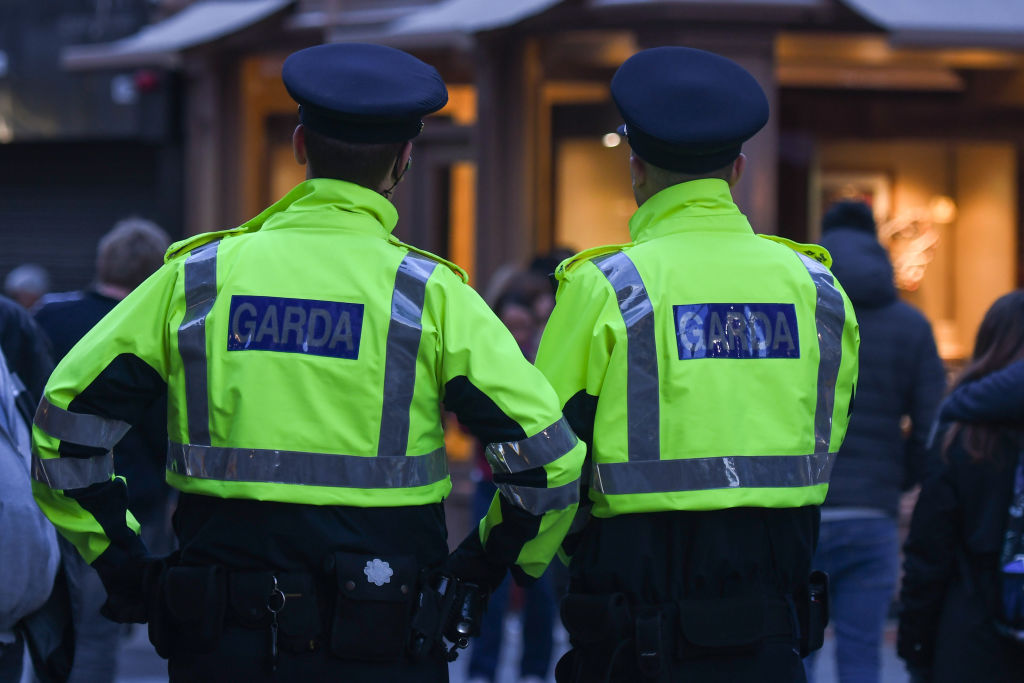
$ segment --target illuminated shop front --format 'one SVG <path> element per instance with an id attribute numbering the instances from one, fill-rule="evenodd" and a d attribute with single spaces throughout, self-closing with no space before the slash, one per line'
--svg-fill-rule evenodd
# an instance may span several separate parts
<path id="1" fill-rule="evenodd" d="M 773 114 L 768 126 L 744 147 L 751 163 L 734 194 L 757 231 L 814 241 L 825 202 L 844 195 L 870 199 L 896 261 L 902 295 L 923 310 L 934 325 L 944 358 L 956 361 L 969 353 L 976 325 L 990 302 L 1021 282 L 1021 155 L 1024 145 L 1024 11 L 990 0 L 979 0 L 940 18 L 927 1 L 892 8 L 880 0 L 675 0 L 527 0 L 493 4 L 473 0 L 313 1 L 274 4 L 276 14 L 219 42 L 183 50 L 179 62 L 186 77 L 187 203 L 190 233 L 238 223 L 281 195 L 303 176 L 291 157 L 290 136 L 296 120 L 295 106 L 279 82 L 280 66 L 290 50 L 324 41 L 367 40 L 401 47 L 436 65 L 450 87 L 451 104 L 429 120 L 414 149 L 413 171 L 396 194 L 401 238 L 460 262 L 481 289 L 495 269 L 561 245 L 576 249 L 628 240 L 627 221 L 634 208 L 628 173 L 628 144 L 612 135 L 619 122 L 607 88 L 616 67 L 637 50 L 665 43 L 707 48 L 738 60 L 760 80 L 770 98 Z"/>

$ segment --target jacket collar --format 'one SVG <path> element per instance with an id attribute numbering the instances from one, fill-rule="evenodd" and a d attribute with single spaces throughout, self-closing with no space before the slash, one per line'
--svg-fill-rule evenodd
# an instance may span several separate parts
<path id="1" fill-rule="evenodd" d="M 671 186 L 650 197 L 634 214 L 628 223 L 632 242 L 641 242 L 674 233 L 702 231 L 746 233 L 753 233 L 748 221 L 733 201 L 728 183 L 718 179 L 700 179 Z"/>
<path id="2" fill-rule="evenodd" d="M 290 227 L 294 226 L 295 214 L 305 212 L 337 212 L 345 214 L 345 226 L 375 232 L 386 238 L 394 229 L 398 220 L 398 213 L 392 203 L 375 191 L 349 182 L 323 178 L 313 178 L 296 185 L 288 194 L 242 226 L 250 231 Z M 309 227 L 317 227 L 320 221 L 312 220 Z"/>

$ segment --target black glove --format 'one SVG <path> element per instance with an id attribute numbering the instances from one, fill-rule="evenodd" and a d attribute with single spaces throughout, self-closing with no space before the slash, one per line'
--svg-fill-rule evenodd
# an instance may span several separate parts
<path id="1" fill-rule="evenodd" d="M 930 683 L 933 679 L 933 670 L 929 668 L 913 666 L 908 665 L 907 669 L 910 683 Z"/>
<path id="2" fill-rule="evenodd" d="M 459 648 L 464 648 L 468 646 L 469 638 L 475 637 L 480 634 L 482 619 L 486 607 L 488 596 L 478 585 L 462 581 L 455 581 L 455 599 L 443 631 L 444 637 Z"/>
<path id="3" fill-rule="evenodd" d="M 159 583 L 167 568 L 177 563 L 178 553 L 163 557 L 142 556 L 138 557 L 129 556 L 120 558 L 121 562 L 115 565 L 108 557 L 109 549 L 92 564 L 97 570 L 107 592 L 107 600 L 101 608 L 101 614 L 110 620 L 121 623 L 147 623 L 153 611 L 154 600 L 158 600 L 160 595 Z"/>
<path id="4" fill-rule="evenodd" d="M 460 581 L 476 585 L 485 595 L 489 595 L 502 583 L 508 568 L 495 564 L 479 549 L 468 547 L 468 543 L 464 542 L 448 558 L 445 564 L 443 573 L 454 577 Z"/>

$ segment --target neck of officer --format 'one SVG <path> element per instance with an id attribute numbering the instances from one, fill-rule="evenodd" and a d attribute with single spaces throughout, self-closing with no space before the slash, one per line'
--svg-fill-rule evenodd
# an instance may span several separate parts
<path id="1" fill-rule="evenodd" d="M 663 190 L 679 184 L 696 180 L 709 179 L 720 179 L 726 181 L 730 187 L 734 186 L 742 173 L 745 159 L 742 155 L 735 161 L 720 169 L 705 174 L 691 174 L 667 170 L 650 164 L 633 155 L 631 159 L 631 167 L 634 196 L 638 206 L 642 206 L 646 201 Z"/>

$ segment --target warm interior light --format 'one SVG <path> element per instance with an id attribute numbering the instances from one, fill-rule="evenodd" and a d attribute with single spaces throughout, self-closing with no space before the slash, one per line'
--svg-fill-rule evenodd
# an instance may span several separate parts
<path id="1" fill-rule="evenodd" d="M 618 146 L 621 142 L 621 136 L 614 132 L 605 134 L 602 138 L 602 143 L 605 147 L 610 148 Z"/>
<path id="2" fill-rule="evenodd" d="M 957 207 L 955 202 L 951 197 L 943 195 L 937 195 L 930 200 L 929 205 L 929 210 L 931 218 L 935 223 L 946 224 L 951 223 L 956 219 L 957 211 Z"/>

